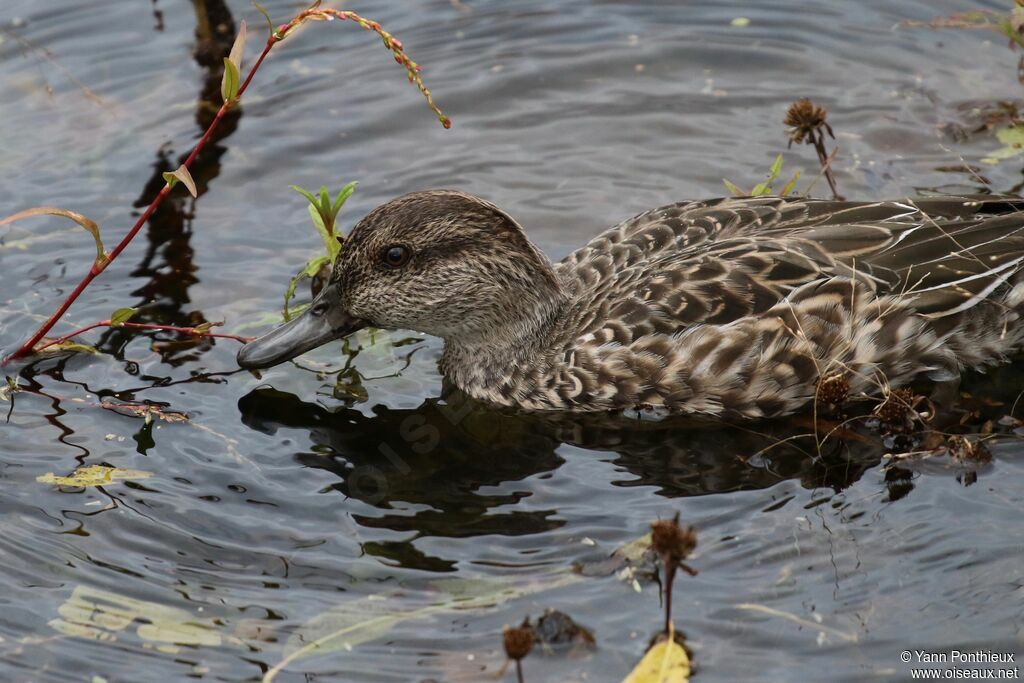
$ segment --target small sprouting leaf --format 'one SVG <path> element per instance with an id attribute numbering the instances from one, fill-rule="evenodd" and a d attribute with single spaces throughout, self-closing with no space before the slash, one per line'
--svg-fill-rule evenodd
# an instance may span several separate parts
<path id="1" fill-rule="evenodd" d="M 326 186 L 322 186 L 320 192 L 318 205 L 322 215 L 330 216 L 331 203 L 329 194 L 328 194 Z"/>
<path id="2" fill-rule="evenodd" d="M 325 256 L 321 256 L 311 259 L 300 273 L 301 276 L 312 277 L 316 275 L 324 265 L 330 264 L 330 260 Z"/>
<path id="3" fill-rule="evenodd" d="M 228 59 L 234 64 L 240 74 L 242 67 L 242 61 L 246 40 L 247 26 L 244 18 L 240 23 L 239 31 L 230 51 Z"/>
<path id="4" fill-rule="evenodd" d="M 195 183 L 186 167 L 183 165 L 172 172 L 166 172 L 161 174 L 172 190 L 179 180 L 185 185 L 189 192 L 194 198 L 197 197 L 197 191 Z"/>
<path id="5" fill-rule="evenodd" d="M 256 9 L 262 14 L 266 21 L 268 26 L 269 36 L 273 36 L 274 30 L 273 23 L 267 11 L 260 3 L 255 0 L 251 0 Z"/>
<path id="6" fill-rule="evenodd" d="M 114 312 L 110 317 L 110 322 L 113 327 L 129 321 L 134 316 L 137 311 L 137 309 L 130 307 L 124 307 L 116 310 Z"/>
<path id="7" fill-rule="evenodd" d="M 332 246 L 331 233 L 326 226 L 317 208 L 310 204 L 307 208 L 312 222 L 320 234 L 326 249 L 330 254 Z"/>
<path id="8" fill-rule="evenodd" d="M 229 102 L 235 99 L 237 95 L 239 87 L 239 71 L 235 64 L 225 57 L 224 62 L 224 70 L 221 87 L 221 93 L 225 102 Z"/>
<path id="9" fill-rule="evenodd" d="M 789 195 L 793 190 L 795 186 L 801 175 L 801 171 L 797 170 L 787 184 L 784 186 L 780 192 L 780 196 L 784 197 Z"/>
<path id="10" fill-rule="evenodd" d="M 357 183 L 355 180 L 347 184 L 340 190 L 331 207 L 331 212 L 336 217 L 345 202 L 355 190 Z"/>
<path id="11" fill-rule="evenodd" d="M 110 467 L 98 465 L 77 468 L 70 476 L 59 476 L 52 473 L 41 475 L 36 478 L 37 482 L 64 486 L 77 487 L 100 486 L 113 484 L 119 481 L 134 479 L 143 479 L 152 476 L 151 472 Z"/>
<path id="12" fill-rule="evenodd" d="M 306 190 L 296 185 L 289 185 L 290 188 L 304 196 L 313 206 L 317 206 L 317 199 L 313 194 Z"/>
<path id="13" fill-rule="evenodd" d="M 100 235 L 100 231 L 97 224 L 80 213 L 56 207 L 35 207 L 15 213 L 0 220 L 0 226 L 8 224 L 24 218 L 42 215 L 54 215 L 63 217 L 73 221 L 89 232 L 93 237 L 96 247 L 95 265 L 100 267 L 105 261 L 106 255 Z"/>
<path id="14" fill-rule="evenodd" d="M 731 182 L 727 179 L 723 179 L 723 182 L 727 188 L 733 196 L 744 196 L 748 194 L 743 190 Z"/>

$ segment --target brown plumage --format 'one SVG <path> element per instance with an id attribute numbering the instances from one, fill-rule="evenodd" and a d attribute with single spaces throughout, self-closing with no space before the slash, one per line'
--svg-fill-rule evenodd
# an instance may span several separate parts
<path id="1" fill-rule="evenodd" d="M 842 372 L 853 394 L 902 385 L 919 375 L 950 378 L 965 368 L 998 363 L 1024 345 L 1024 200 L 1014 198 L 954 197 L 867 203 L 769 197 L 722 199 L 674 204 L 645 212 L 601 234 L 561 262 L 551 265 L 510 216 L 484 200 L 452 190 L 407 194 L 374 210 L 355 227 L 337 262 L 331 283 L 309 310 L 331 328 L 316 338 L 344 335 L 362 325 L 419 330 L 445 339 L 442 372 L 460 389 L 480 400 L 532 410 L 686 413 L 754 418 L 786 414 L 813 401 L 819 380 Z M 278 362 L 310 348 L 299 342 L 282 351 L 277 343 L 291 332 L 278 331 L 242 350 L 239 363 L 250 367 Z M 385 253 L 397 245 L 409 256 L 399 267 L 387 264 Z"/>

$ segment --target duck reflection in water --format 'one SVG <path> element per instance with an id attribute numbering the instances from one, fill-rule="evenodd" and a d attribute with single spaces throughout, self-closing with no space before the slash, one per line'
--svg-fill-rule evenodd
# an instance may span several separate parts
<path id="1" fill-rule="evenodd" d="M 426 506 L 423 510 L 358 519 L 360 524 L 441 537 L 464 537 L 488 534 L 519 535 L 536 533 L 561 526 L 556 511 L 509 511 L 507 506 L 518 502 L 526 492 L 493 492 L 499 485 L 555 472 L 565 461 L 558 448 L 564 444 L 614 456 L 608 460 L 622 475 L 615 485 L 655 487 L 660 495 L 674 497 L 766 488 L 787 479 L 798 479 L 808 488 L 844 489 L 880 460 L 878 445 L 830 438 L 820 454 L 812 437 L 786 440 L 809 430 L 803 424 L 728 425 L 679 420 L 652 423 L 586 416 L 524 414 L 485 407 L 455 390 L 410 410 L 375 406 L 372 416 L 348 407 L 327 408 L 274 389 L 260 387 L 241 399 L 239 405 L 245 425 L 271 435 L 281 428 L 307 430 L 317 450 L 294 456 L 303 465 L 329 470 L 339 477 L 335 490 L 386 511 L 396 504 Z"/>

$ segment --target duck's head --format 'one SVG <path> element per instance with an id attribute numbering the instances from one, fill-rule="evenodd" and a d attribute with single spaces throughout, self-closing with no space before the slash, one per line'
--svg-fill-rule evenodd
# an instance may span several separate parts
<path id="1" fill-rule="evenodd" d="M 359 222 L 345 241 L 328 284 L 302 315 L 245 345 L 238 353 L 238 364 L 245 368 L 268 367 L 293 358 L 320 345 L 366 327 L 411 329 L 447 339 L 485 341 L 494 335 L 515 338 L 559 295 L 559 285 L 548 259 L 530 242 L 517 222 L 497 207 L 477 197 L 455 191 L 437 190 L 404 195 L 375 209 Z"/>

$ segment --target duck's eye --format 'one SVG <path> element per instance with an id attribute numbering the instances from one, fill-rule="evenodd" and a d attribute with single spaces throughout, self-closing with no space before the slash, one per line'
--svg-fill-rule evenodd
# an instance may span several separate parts
<path id="1" fill-rule="evenodd" d="M 409 260 L 411 256 L 411 250 L 403 245 L 393 245 L 386 248 L 383 252 L 383 262 L 388 266 L 394 268 L 399 268 L 405 265 Z"/>

